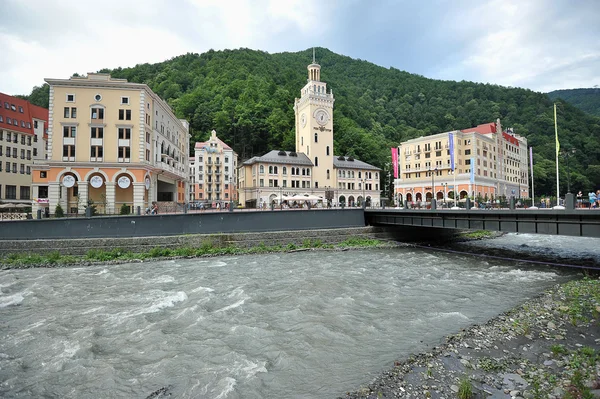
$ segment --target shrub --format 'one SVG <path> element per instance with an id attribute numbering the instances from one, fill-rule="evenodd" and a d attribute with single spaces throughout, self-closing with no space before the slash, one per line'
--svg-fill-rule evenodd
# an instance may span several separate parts
<path id="1" fill-rule="evenodd" d="M 130 213 L 130 207 L 126 204 L 122 204 L 121 208 L 120 209 L 120 215 L 129 215 Z"/>
<path id="2" fill-rule="evenodd" d="M 55 217 L 58 218 L 63 218 L 65 216 L 64 213 L 64 212 L 60 204 L 57 204 L 55 208 Z"/>
<path id="3" fill-rule="evenodd" d="M 459 387 L 458 396 L 459 399 L 471 399 L 473 395 L 471 382 L 470 382 L 468 378 L 464 377 L 466 378 L 461 379 Z"/>

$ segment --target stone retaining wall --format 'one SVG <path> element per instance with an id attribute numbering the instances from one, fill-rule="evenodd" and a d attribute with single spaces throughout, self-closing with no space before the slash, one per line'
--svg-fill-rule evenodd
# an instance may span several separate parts
<path id="1" fill-rule="evenodd" d="M 167 248 L 190 247 L 199 247 L 207 243 L 216 246 L 223 246 L 234 245 L 240 247 L 249 247 L 261 245 L 271 246 L 280 245 L 284 246 L 289 244 L 302 245 L 305 240 L 318 240 L 323 243 L 332 244 L 340 243 L 350 238 L 365 238 L 385 240 L 390 240 L 394 237 L 387 229 L 375 227 L 361 227 L 357 228 L 329 229 L 312 230 L 247 233 L 215 234 L 193 234 L 170 236 L 114 238 L 51 239 L 25 240 L 0 240 L 0 257 L 15 253 L 33 253 L 42 254 L 57 251 L 62 255 L 82 255 L 93 249 L 108 251 L 117 248 L 122 248 L 136 253 L 145 252 L 156 247 Z"/>

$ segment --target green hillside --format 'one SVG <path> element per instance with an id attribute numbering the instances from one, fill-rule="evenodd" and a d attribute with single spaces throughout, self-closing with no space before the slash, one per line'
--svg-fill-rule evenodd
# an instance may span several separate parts
<path id="1" fill-rule="evenodd" d="M 590 114 L 600 117 L 600 88 L 594 88 L 573 89 L 567 90 L 558 90 L 547 93 L 552 100 L 561 99 Z"/>
<path id="2" fill-rule="evenodd" d="M 552 101 L 547 95 L 529 90 L 469 82 L 439 81 L 336 54 L 324 48 L 316 48 L 317 60 L 322 66 L 321 77 L 335 93 L 335 155 L 349 155 L 389 170 L 390 156 L 389 147 L 411 138 L 457 129 L 464 129 L 500 118 L 504 127 L 513 127 L 515 132 L 526 137 L 534 150 L 536 194 L 555 193 L 555 145 Z M 177 115 L 191 121 L 193 141 L 205 140 L 212 129 L 244 159 L 275 149 L 293 150 L 294 144 L 294 121 L 293 104 L 307 78 L 307 65 L 312 61 L 312 50 L 273 54 L 246 49 L 182 55 L 161 63 L 102 71 L 133 82 L 144 82 L 171 104 Z M 584 191 L 600 185 L 600 119 L 587 114 L 567 103 L 559 101 L 559 134 L 562 148 L 577 149 L 576 154 L 569 159 L 572 189 Z M 30 97 L 31 101 L 47 102 L 47 88 L 35 88 Z M 566 188 L 566 162 L 561 158 L 561 184 Z"/>

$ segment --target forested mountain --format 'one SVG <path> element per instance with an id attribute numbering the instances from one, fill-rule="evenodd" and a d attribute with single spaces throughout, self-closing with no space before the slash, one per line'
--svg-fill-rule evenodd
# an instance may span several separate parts
<path id="1" fill-rule="evenodd" d="M 336 101 L 334 114 L 335 154 L 352 156 L 388 170 L 391 158 L 389 148 L 407 139 L 458 129 L 468 128 L 500 118 L 504 127 L 513 127 L 515 133 L 525 136 L 534 150 L 535 192 L 541 194 L 555 193 L 555 151 L 553 105 L 548 95 L 530 90 L 469 82 L 439 81 L 336 54 L 324 48 L 316 48 L 317 61 L 321 66 L 321 78 L 333 90 Z M 307 79 L 307 65 L 312 61 L 312 50 L 274 54 L 246 49 L 239 49 L 182 55 L 161 63 L 139 65 L 129 68 L 103 69 L 113 76 L 147 84 L 171 105 L 177 115 L 191 122 L 193 141 L 205 140 L 212 129 L 244 159 L 263 154 L 271 149 L 294 150 L 294 122 L 293 103 Z M 600 118 L 591 116 L 559 99 L 558 122 L 561 149 L 577 149 L 569 158 L 572 190 L 586 190 L 600 186 Z M 47 87 L 34 88 L 29 101 L 47 106 Z M 566 161 L 560 158 L 562 193 L 566 187 Z"/>
<path id="2" fill-rule="evenodd" d="M 597 87 L 593 88 L 588 88 L 564 90 L 558 90 L 547 93 L 549 97 L 553 100 L 558 98 L 562 99 L 587 113 L 600 117 L 600 88 Z"/>

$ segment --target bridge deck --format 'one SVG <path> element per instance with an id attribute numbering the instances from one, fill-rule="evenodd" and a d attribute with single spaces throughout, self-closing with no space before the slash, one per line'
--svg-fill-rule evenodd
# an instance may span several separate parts
<path id="1" fill-rule="evenodd" d="M 365 209 L 365 221 L 371 225 L 382 225 L 413 226 L 443 228 L 500 231 L 507 232 L 594 237 L 600 237 L 600 211 L 590 210 L 530 210 L 526 209 L 504 210 L 421 210 L 385 208 L 387 209 Z"/>

